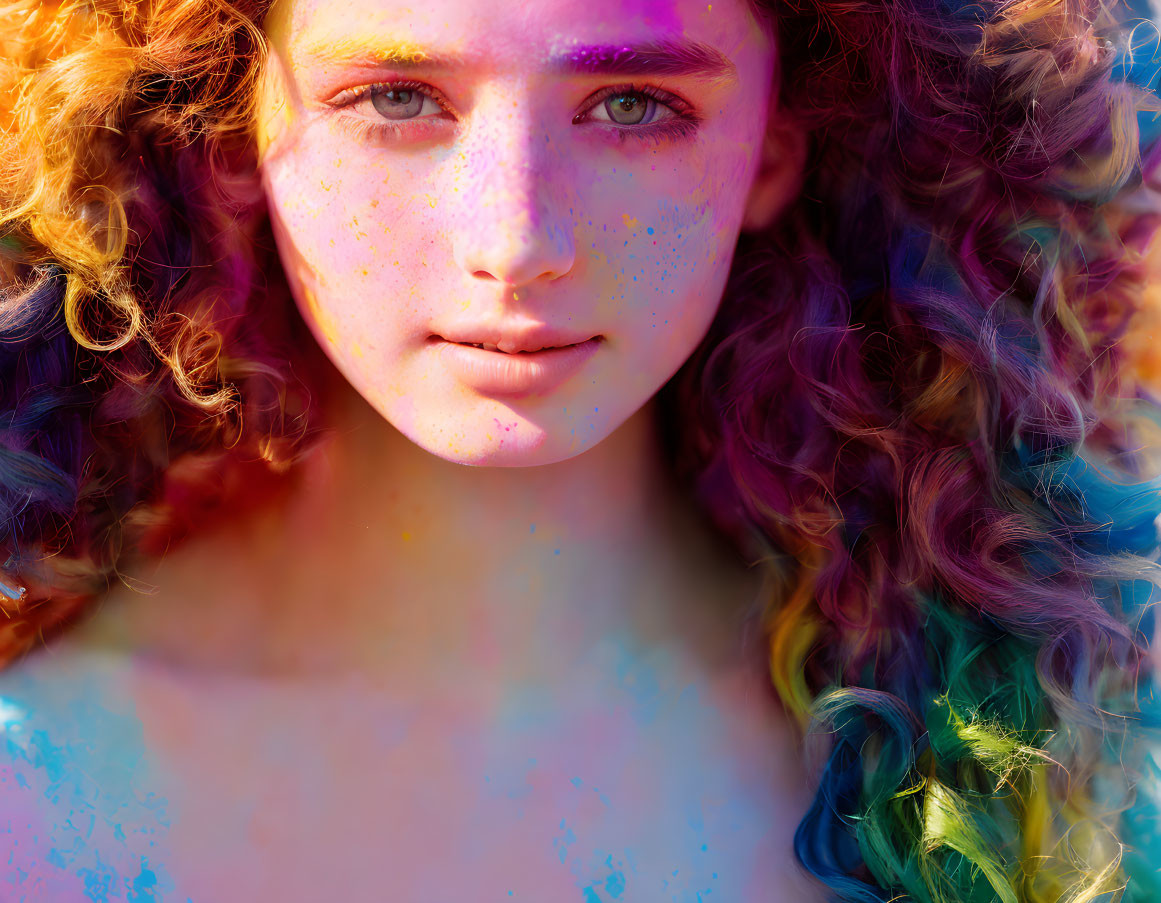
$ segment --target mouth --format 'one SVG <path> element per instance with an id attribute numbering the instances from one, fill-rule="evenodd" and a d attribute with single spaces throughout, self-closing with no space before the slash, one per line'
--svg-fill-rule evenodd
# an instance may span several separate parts
<path id="1" fill-rule="evenodd" d="M 599 336 L 569 344 L 543 346 L 539 348 L 504 351 L 495 344 L 487 342 L 458 342 L 432 334 L 427 342 L 439 359 L 446 373 L 463 384 L 485 394 L 512 398 L 542 396 L 552 391 L 584 366 L 596 354 L 605 337 Z M 537 340 L 524 339 L 526 344 L 535 344 Z"/>
<path id="2" fill-rule="evenodd" d="M 488 351 L 503 354 L 525 355 L 538 353 L 542 351 L 576 347 L 577 343 L 567 345 L 551 346 L 547 346 L 533 350 L 525 350 L 514 352 L 504 352 L 495 345 L 488 343 L 454 343 Z"/>
<path id="3" fill-rule="evenodd" d="M 485 342 L 467 342 L 450 340 L 438 335 L 431 335 L 427 341 L 432 344 L 444 342 L 458 346 L 472 348 L 507 356 L 527 356 L 573 348 L 600 342 L 604 336 L 594 336 L 586 340 L 569 344 L 551 345 L 545 345 L 537 348 L 523 349 L 516 351 L 506 351 L 500 348 L 496 344 Z"/>

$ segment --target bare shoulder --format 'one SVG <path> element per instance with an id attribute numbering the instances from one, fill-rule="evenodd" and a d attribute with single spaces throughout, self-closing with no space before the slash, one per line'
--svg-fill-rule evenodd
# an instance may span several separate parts
<path id="1" fill-rule="evenodd" d="M 598 900 L 644 903 L 713 897 L 747 903 L 812 903 L 826 899 L 793 861 L 791 836 L 807 800 L 788 737 L 758 703 L 759 688 L 740 676 L 701 683 L 667 655 L 644 655 L 612 640 L 593 660 L 592 679 L 581 689 L 514 686 L 485 701 L 469 692 L 427 695 L 362 679 L 299 681 L 184 672 L 68 643 L 42 650 L 0 674 L 0 711 L 5 745 L 0 764 L 0 859 L 12 864 L 0 882 L 0 900 L 79 903 L 93 899 L 227 903 L 258 900 L 381 899 L 367 892 L 389 871 L 400 903 L 491 898 L 570 903 Z"/>
<path id="2" fill-rule="evenodd" d="M 0 863 L 0 900 L 63 903 L 110 899 L 161 900 L 174 886 L 155 852 L 170 823 L 166 800 L 150 789 L 140 768 L 145 754 L 141 725 L 125 686 L 125 668 L 115 657 L 88 654 L 66 646 L 40 649 L 0 671 Z"/>

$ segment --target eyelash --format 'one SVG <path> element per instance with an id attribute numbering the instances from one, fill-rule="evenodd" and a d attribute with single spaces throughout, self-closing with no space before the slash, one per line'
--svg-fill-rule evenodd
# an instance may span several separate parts
<path id="1" fill-rule="evenodd" d="M 697 130 L 702 119 L 682 98 L 650 85 L 625 84 L 604 88 L 591 98 L 588 106 L 572 120 L 574 124 L 591 121 L 586 117 L 609 97 L 625 94 L 638 94 L 670 108 L 676 114 L 660 122 L 639 127 L 612 124 L 608 129 L 620 144 L 632 140 L 656 144 L 668 139 L 678 139 L 692 136 Z M 370 97 L 373 90 L 415 90 L 427 95 L 447 112 L 454 112 L 454 108 L 438 90 L 424 83 L 411 80 L 401 80 L 366 85 L 343 92 L 328 104 L 339 109 L 351 107 Z M 415 126 L 404 125 L 424 120 L 385 121 L 358 120 L 348 123 L 347 127 L 356 138 L 368 138 L 381 140 L 402 137 Z"/>

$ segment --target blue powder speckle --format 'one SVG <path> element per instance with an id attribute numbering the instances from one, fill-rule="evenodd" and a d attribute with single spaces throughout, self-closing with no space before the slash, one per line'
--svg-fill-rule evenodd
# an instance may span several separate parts
<path id="1" fill-rule="evenodd" d="M 32 890 L 48 899 L 152 903 L 176 888 L 166 872 L 139 855 L 147 836 L 160 836 L 169 825 L 167 800 L 140 787 L 141 764 L 145 754 L 142 725 L 133 711 L 118 672 L 102 660 L 95 664 L 56 659 L 41 670 L 33 658 L 22 667 L 6 671 L 0 679 L 0 704 L 5 714 L 3 754 L 0 770 L 13 775 L 12 787 L 27 792 L 47 830 L 35 833 L 31 822 L 22 831 L 11 823 L 5 833 L 10 855 L 1 881 L 9 890 Z M 43 871 L 46 864 L 58 871 L 54 877 Z"/>
<path id="2" fill-rule="evenodd" d="M 142 869 L 139 875 L 133 882 L 131 891 L 127 898 L 130 903 L 144 903 L 148 901 L 156 900 L 155 891 L 158 884 L 157 876 L 153 871 L 145 867 L 148 860 L 143 859 Z"/>

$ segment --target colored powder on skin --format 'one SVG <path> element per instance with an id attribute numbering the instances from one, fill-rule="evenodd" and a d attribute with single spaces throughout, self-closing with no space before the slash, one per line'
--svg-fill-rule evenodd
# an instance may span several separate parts
<path id="1" fill-rule="evenodd" d="M 53 658 L 40 668 L 42 660 L 30 659 L 23 667 L 0 674 L 0 813 L 0 861 L 7 863 L 0 879 L 0 899 L 13 900 L 127 901 L 133 903 L 163 899 L 176 888 L 160 861 L 159 843 L 170 826 L 166 800 L 142 786 L 143 731 L 110 667 L 103 661 L 74 662 Z"/>

